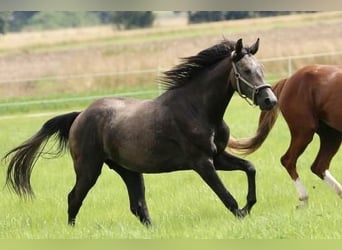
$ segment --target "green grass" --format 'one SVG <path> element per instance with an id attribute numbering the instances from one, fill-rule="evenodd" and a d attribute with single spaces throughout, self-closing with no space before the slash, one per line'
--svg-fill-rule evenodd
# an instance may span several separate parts
<path id="1" fill-rule="evenodd" d="M 340 214 L 342 203 L 335 193 L 325 184 L 312 174 L 309 167 L 317 150 L 317 138 L 300 159 L 298 170 L 303 181 L 309 192 L 310 197 L 308 209 L 296 210 L 297 194 L 292 182 L 278 160 L 287 148 L 289 137 L 285 122 L 280 117 L 266 142 L 260 150 L 248 157 L 257 167 L 257 191 L 258 201 L 252 211 L 251 215 L 242 220 L 236 219 L 202 180 L 192 171 L 170 173 L 166 174 L 145 175 L 146 197 L 153 223 L 152 228 L 146 229 L 129 211 L 127 193 L 123 182 L 116 174 L 105 167 L 97 183 L 88 195 L 77 218 L 77 223 L 74 228 L 67 226 L 67 203 L 66 198 L 74 183 L 75 178 L 69 153 L 58 159 L 39 159 L 32 175 L 32 185 L 37 197 L 31 201 L 23 201 L 6 189 L 1 189 L 0 216 L 0 238 L 20 239 L 25 238 L 43 239 L 70 238 L 85 239 L 94 238 L 109 239 L 154 238 L 161 239 L 174 238 L 270 239 L 338 239 L 342 238 L 341 218 Z M 17 116 L 13 118 L 0 119 L 1 132 L 0 137 L 0 151 L 1 155 L 35 133 L 45 121 L 53 115 L 38 117 Z M 241 98 L 237 97 L 232 100 L 226 115 L 226 119 L 230 125 L 232 133 L 237 136 L 248 136 L 254 132 L 260 111 L 256 108 L 248 106 Z M 241 172 L 219 172 L 226 186 L 237 199 L 240 206 L 244 206 L 247 187 L 245 175 Z M 341 155 L 337 154 L 333 161 L 331 171 L 337 179 L 342 180 Z M 6 167 L 0 166 L 0 186 L 4 185 Z"/>
<path id="2" fill-rule="evenodd" d="M 47 96 L 34 96 L 30 97 L 8 98 L 2 98 L 0 102 L 0 115 L 4 115 L 23 114 L 35 112 L 41 113 L 42 112 L 48 112 L 61 110 L 74 109 L 81 110 L 83 109 L 96 99 L 107 96 L 128 96 L 138 98 L 152 98 L 159 94 L 157 86 L 147 86 L 145 87 L 136 87 L 109 89 L 101 89 L 94 91 L 85 91 L 78 93 L 63 93 L 51 94 Z"/>

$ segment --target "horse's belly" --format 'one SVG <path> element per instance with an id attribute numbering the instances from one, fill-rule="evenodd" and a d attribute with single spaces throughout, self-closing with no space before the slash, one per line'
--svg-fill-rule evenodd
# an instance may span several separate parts
<path id="1" fill-rule="evenodd" d="M 341 109 L 342 105 L 342 101 L 341 97 L 337 98 L 332 97 L 320 105 L 319 110 L 319 119 L 321 120 L 331 127 L 341 132 L 342 134 L 342 114 Z"/>
<path id="2" fill-rule="evenodd" d="M 174 143 L 168 140 L 162 141 L 147 131 L 142 131 L 139 133 L 133 131 L 130 133 L 120 135 L 120 139 L 110 141 L 107 147 L 107 152 L 110 156 L 112 160 L 133 171 L 148 173 L 153 173 L 168 172 L 187 168 L 185 165 L 185 158 L 180 148 Z"/>
<path id="3" fill-rule="evenodd" d="M 144 173 L 160 173 L 188 169 L 182 157 L 172 157 L 172 154 L 169 155 L 165 154 L 154 154 L 144 150 L 138 150 L 135 152 L 122 151 L 120 155 L 114 160 L 124 167 L 133 171 Z"/>
<path id="4" fill-rule="evenodd" d="M 323 120 L 326 124 L 332 128 L 336 129 L 337 130 L 342 133 L 342 118 L 338 118 L 337 120 L 336 118 L 334 119 Z"/>

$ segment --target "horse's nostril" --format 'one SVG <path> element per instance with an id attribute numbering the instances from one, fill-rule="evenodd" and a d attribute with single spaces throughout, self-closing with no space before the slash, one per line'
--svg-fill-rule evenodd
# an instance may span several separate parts
<path id="1" fill-rule="evenodd" d="M 277 103 L 277 99 L 275 98 L 266 98 L 265 100 L 265 104 L 268 105 L 273 106 Z"/>
<path id="2" fill-rule="evenodd" d="M 265 98 L 263 102 L 262 109 L 268 110 L 272 109 L 277 102 L 276 99 L 270 98 Z"/>
<path id="3" fill-rule="evenodd" d="M 271 104 L 271 102 L 270 98 L 266 98 L 264 101 L 264 103 L 268 106 L 272 105 Z"/>

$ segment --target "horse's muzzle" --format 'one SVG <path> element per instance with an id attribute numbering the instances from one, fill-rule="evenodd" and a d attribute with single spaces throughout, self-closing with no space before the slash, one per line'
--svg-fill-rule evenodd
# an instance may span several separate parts
<path id="1" fill-rule="evenodd" d="M 275 106 L 277 102 L 277 98 L 270 87 L 266 87 L 259 90 L 256 96 L 255 103 L 255 104 L 259 106 L 261 110 L 270 110 Z"/>

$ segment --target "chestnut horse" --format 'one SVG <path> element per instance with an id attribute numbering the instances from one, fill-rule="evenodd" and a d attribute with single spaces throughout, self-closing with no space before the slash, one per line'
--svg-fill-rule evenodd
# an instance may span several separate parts
<path id="1" fill-rule="evenodd" d="M 166 84 L 167 90 L 160 96 L 152 100 L 141 100 L 126 98 L 103 98 L 96 101 L 82 112 L 74 112 L 55 117 L 46 122 L 36 134 L 22 144 L 10 151 L 5 157 L 9 159 L 7 174 L 7 183 L 17 193 L 24 196 L 33 194 L 30 179 L 33 166 L 42 152 L 47 141 L 54 136 L 59 141 L 60 151 L 69 145 L 76 175 L 76 182 L 68 197 L 68 223 L 74 225 L 78 213 L 84 199 L 100 175 L 102 167 L 105 164 L 120 175 L 127 187 L 131 211 L 145 226 L 151 223 L 145 199 L 145 190 L 143 173 L 158 173 L 182 170 L 194 170 L 212 189 L 231 212 L 238 217 L 243 217 L 250 212 L 256 202 L 255 179 L 255 169 L 252 163 L 229 154 L 225 150 L 229 135 L 229 130 L 223 118 L 226 109 L 236 89 L 242 97 L 247 98 L 264 110 L 270 110 L 277 102 L 270 85 L 265 83 L 262 66 L 254 56 L 259 46 L 259 40 L 249 47 L 244 47 L 240 38 L 237 42 L 226 40 L 202 51 L 198 54 L 184 59 L 182 63 L 165 73 L 162 82 Z M 236 200 L 225 187 L 215 170 L 240 170 L 246 173 L 248 181 L 247 204 L 240 209 Z"/>
<path id="2" fill-rule="evenodd" d="M 332 175 L 329 171 L 329 166 L 332 159 L 340 147 L 342 132 L 342 67 L 329 65 L 310 65 L 300 69 L 290 77 L 282 80 L 271 87 L 278 99 L 278 106 L 269 112 L 261 112 L 258 129 L 254 137 L 241 139 L 230 138 L 229 145 L 232 149 L 245 154 L 252 153 L 261 146 L 274 124 L 277 118 L 277 113 L 279 108 L 286 121 L 290 131 L 291 139 L 289 147 L 287 151 L 281 158 L 281 164 L 285 167 L 293 181 L 299 195 L 300 206 L 307 206 L 308 194 L 300 179 L 296 170 L 296 164 L 297 160 L 312 140 L 315 133 L 319 135 L 320 145 L 319 151 L 311 167 L 312 172 L 327 183 L 342 199 L 342 186 Z"/>

